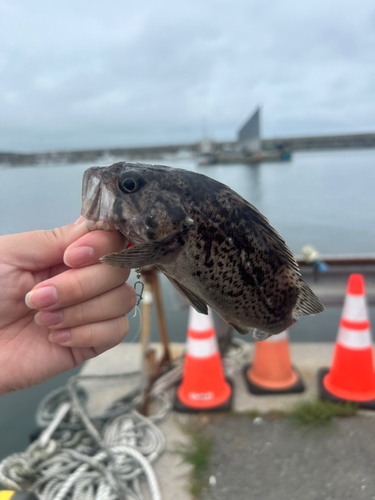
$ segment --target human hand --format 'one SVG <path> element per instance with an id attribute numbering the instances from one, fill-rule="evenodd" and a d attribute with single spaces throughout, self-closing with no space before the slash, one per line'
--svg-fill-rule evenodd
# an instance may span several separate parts
<path id="1" fill-rule="evenodd" d="M 95 231 L 88 234 L 85 222 L 78 225 L 72 224 L 50 231 L 37 231 L 0 237 L 0 394 L 33 386 L 70 369 L 120 343 L 128 331 L 129 323 L 125 315 L 134 307 L 136 300 L 134 289 L 126 283 L 130 271 L 99 264 L 99 258 L 106 254 L 124 249 L 124 241 L 118 232 Z"/>

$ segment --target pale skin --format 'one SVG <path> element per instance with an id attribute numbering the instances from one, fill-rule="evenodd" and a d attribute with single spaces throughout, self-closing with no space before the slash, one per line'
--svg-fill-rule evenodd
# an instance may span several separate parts
<path id="1" fill-rule="evenodd" d="M 134 289 L 126 282 L 130 271 L 101 264 L 98 258 L 109 253 L 120 251 L 127 244 L 118 232 L 96 231 L 89 233 L 82 218 L 76 223 L 49 231 L 37 231 L 0 237 L 0 395 L 35 385 L 73 368 L 120 343 L 128 332 L 129 324 L 125 315 L 134 307 L 136 300 Z"/>

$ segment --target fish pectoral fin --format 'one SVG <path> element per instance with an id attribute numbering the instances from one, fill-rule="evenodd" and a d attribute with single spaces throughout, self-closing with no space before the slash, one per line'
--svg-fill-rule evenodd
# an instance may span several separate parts
<path id="1" fill-rule="evenodd" d="M 261 341 L 265 340 L 271 336 L 271 334 L 263 331 L 259 329 L 255 328 L 253 331 L 253 338 L 256 340 Z"/>
<path id="2" fill-rule="evenodd" d="M 182 234 L 180 231 L 167 236 L 167 237 L 157 240 L 133 246 L 116 253 L 112 253 L 104 256 L 99 261 L 112 266 L 130 269 L 137 268 L 161 263 L 168 259 L 168 255 L 174 254 L 182 245 L 178 242 L 178 237 Z"/>
<path id="3" fill-rule="evenodd" d="M 249 333 L 249 329 L 247 327 L 247 329 L 237 324 L 233 323 L 229 323 L 236 331 L 242 335 L 245 335 Z"/>
<path id="4" fill-rule="evenodd" d="M 194 309 L 199 313 L 207 315 L 208 313 L 208 309 L 207 304 L 194 293 L 179 282 L 173 278 L 169 277 L 166 273 L 166 275 L 172 284 Z"/>
<path id="5" fill-rule="evenodd" d="M 140 245 L 138 246 L 130 247 L 129 249 L 125 249 L 117 253 L 113 253 L 106 255 L 100 259 L 101 262 L 116 267 L 130 269 L 142 267 L 154 264 L 158 259 L 160 253 L 158 248 L 151 245 Z"/>

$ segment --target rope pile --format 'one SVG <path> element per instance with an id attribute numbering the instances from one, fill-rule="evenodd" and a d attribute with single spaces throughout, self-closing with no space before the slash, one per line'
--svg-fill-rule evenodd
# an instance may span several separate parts
<path id="1" fill-rule="evenodd" d="M 247 362 L 250 356 L 251 348 L 252 350 L 251 344 L 241 339 L 233 338 L 227 350 L 222 359 L 223 367 L 226 376 L 229 377 L 234 376 L 236 373 L 241 371 L 243 367 Z"/>
<path id="2" fill-rule="evenodd" d="M 144 500 L 142 482 L 146 484 L 153 500 L 162 500 L 156 476 L 151 464 L 161 455 L 165 444 L 163 435 L 154 423 L 165 417 L 170 405 L 167 395 L 161 389 L 153 391 L 153 397 L 159 404 L 159 411 L 153 417 L 145 418 L 135 410 L 141 399 L 142 384 L 119 400 L 102 415 L 94 420 L 90 419 L 85 407 L 87 396 L 79 382 L 108 379 L 109 380 L 139 376 L 139 372 L 117 376 L 104 376 L 75 377 L 69 381 L 68 386 L 52 392 L 42 401 L 37 413 L 37 423 L 43 430 L 38 439 L 31 444 L 25 452 L 13 454 L 0 463 L 0 482 L 6 487 L 17 491 L 24 490 L 33 491 L 42 500 Z"/>
<path id="3" fill-rule="evenodd" d="M 181 379 L 183 370 L 183 358 L 181 355 L 174 368 L 155 381 L 150 396 L 160 405 L 157 413 L 147 419 L 135 410 L 141 401 L 144 387 L 141 374 L 137 372 L 118 375 L 80 376 L 71 378 L 66 387 L 60 388 L 47 395 L 39 406 L 36 417 L 37 425 L 42 431 L 38 438 L 24 452 L 11 455 L 0 463 L 0 482 L 9 489 L 17 491 L 25 490 L 35 492 L 41 500 L 145 500 L 144 489 L 148 489 L 152 500 L 162 500 L 156 476 L 152 466 L 164 449 L 165 443 L 163 435 L 155 424 L 164 418 L 170 408 L 170 401 L 165 391 Z M 91 419 L 86 409 L 87 393 L 82 386 L 86 381 L 126 381 L 134 388 L 114 403 L 101 416 Z M 240 370 L 248 356 L 249 345 L 242 341 L 234 339 L 222 361 L 226 375 L 232 375 Z"/>

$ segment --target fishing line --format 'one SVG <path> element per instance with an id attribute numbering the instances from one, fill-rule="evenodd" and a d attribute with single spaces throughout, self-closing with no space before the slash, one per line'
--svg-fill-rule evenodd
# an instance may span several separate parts
<path id="1" fill-rule="evenodd" d="M 134 289 L 136 293 L 136 295 L 138 299 L 136 304 L 134 308 L 134 312 L 133 317 L 134 319 L 136 317 L 138 312 L 140 320 L 139 325 L 137 332 L 134 337 L 129 343 L 132 344 L 138 339 L 142 330 L 142 314 L 141 310 L 139 306 L 140 303 L 143 298 L 144 284 L 140 279 L 141 279 L 141 268 L 136 268 L 138 269 L 135 269 L 137 281 L 134 284 Z M 140 289 L 139 293 L 137 293 L 137 288 L 141 288 Z"/>
<path id="2" fill-rule="evenodd" d="M 142 324 L 143 326 L 142 317 L 142 313 L 140 308 L 137 304 L 134 308 L 134 312 L 133 317 L 134 319 L 137 315 L 138 312 L 139 318 L 139 326 L 137 332 L 134 337 L 129 343 L 129 344 L 133 344 L 139 337 L 142 330 Z"/>

